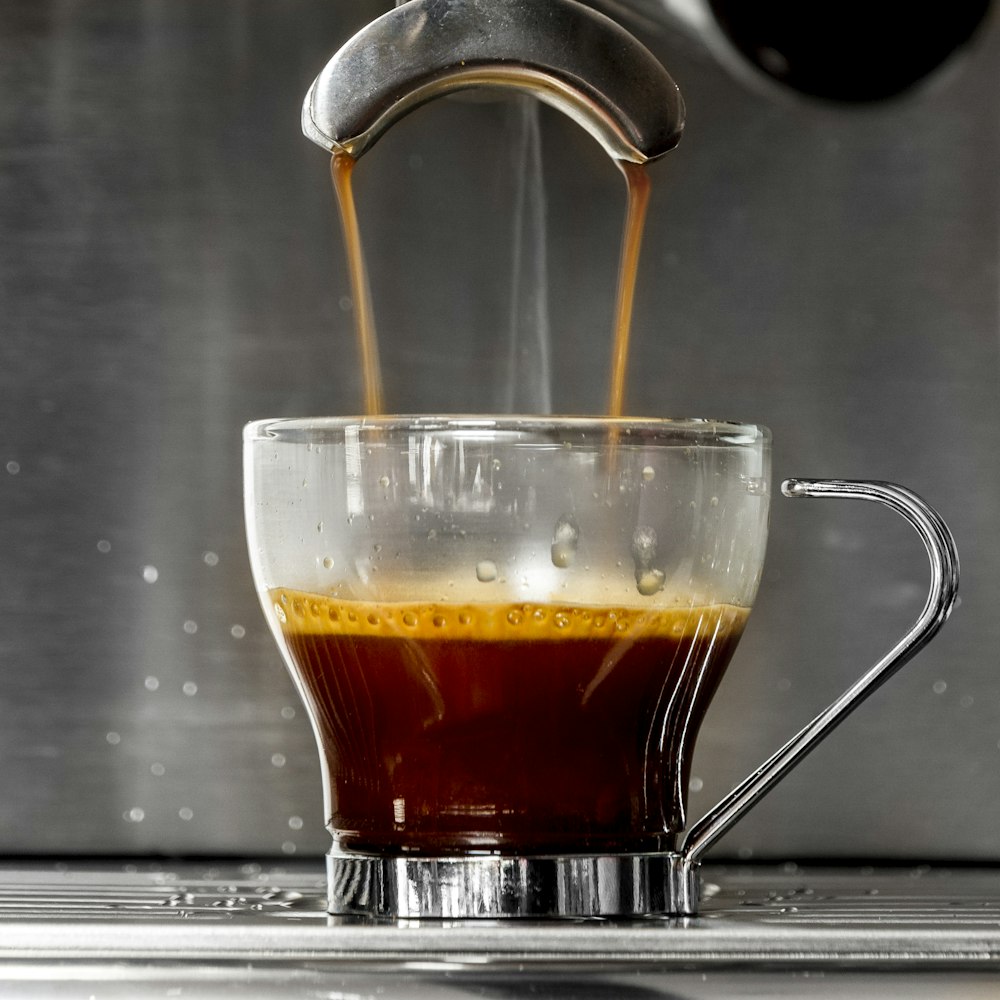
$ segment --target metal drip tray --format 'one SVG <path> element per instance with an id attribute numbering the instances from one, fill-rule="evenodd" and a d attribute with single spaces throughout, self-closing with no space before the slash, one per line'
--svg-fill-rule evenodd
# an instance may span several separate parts
<path id="1" fill-rule="evenodd" d="M 706 867 L 704 910 L 696 920 L 609 922 L 479 922 L 376 925 L 336 922 L 324 913 L 325 878 L 319 865 L 137 865 L 0 867 L 0 982 L 16 988 L 0 996 L 77 996 L 87 983 L 94 996 L 278 996 L 287 997 L 515 996 L 531 981 L 532 995 L 568 997 L 746 997 L 747 974 L 754 978 L 753 996 L 794 996 L 810 977 L 809 994 L 848 996 L 994 996 L 1000 977 L 1000 871 L 976 869 L 892 868 L 801 868 L 793 866 Z"/>

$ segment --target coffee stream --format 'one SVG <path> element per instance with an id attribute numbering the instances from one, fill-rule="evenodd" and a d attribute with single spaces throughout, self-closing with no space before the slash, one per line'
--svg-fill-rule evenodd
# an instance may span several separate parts
<path id="1" fill-rule="evenodd" d="M 383 393 L 379 353 L 376 336 L 370 290 L 364 259 L 352 187 L 353 170 L 357 161 L 345 152 L 333 153 L 331 164 L 331 176 L 338 203 L 348 260 L 356 333 L 363 377 L 365 414 L 372 416 L 381 414 L 383 410 Z"/>
<path id="2" fill-rule="evenodd" d="M 624 161 L 616 161 L 625 176 L 627 187 L 627 207 L 619 267 L 613 336 L 613 349 L 611 365 L 611 379 L 607 416 L 620 418 L 624 412 L 624 400 L 633 304 L 641 245 L 650 192 L 649 173 L 643 165 Z"/>
<path id="3" fill-rule="evenodd" d="M 383 393 L 379 356 L 371 298 L 351 182 L 356 160 L 347 153 L 342 151 L 332 154 L 331 175 L 340 213 L 347 254 L 354 309 L 355 327 L 364 384 L 364 407 L 366 415 L 373 416 L 383 413 Z M 625 161 L 616 161 L 625 178 L 627 187 L 627 206 L 618 275 L 611 364 L 611 377 L 607 413 L 610 418 L 623 416 L 631 322 L 639 257 L 650 191 L 649 175 L 644 165 Z"/>

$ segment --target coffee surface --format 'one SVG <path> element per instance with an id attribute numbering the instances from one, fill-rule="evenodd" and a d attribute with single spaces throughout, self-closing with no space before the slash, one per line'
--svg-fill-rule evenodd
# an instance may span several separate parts
<path id="1" fill-rule="evenodd" d="M 513 854 L 643 852 L 670 849 L 683 826 L 691 743 L 743 629 L 748 610 L 728 605 L 648 609 L 518 604 L 366 603 L 276 588 L 268 596 L 319 736 L 329 778 L 331 829 L 340 848 L 362 852 L 448 855 L 483 849 Z"/>

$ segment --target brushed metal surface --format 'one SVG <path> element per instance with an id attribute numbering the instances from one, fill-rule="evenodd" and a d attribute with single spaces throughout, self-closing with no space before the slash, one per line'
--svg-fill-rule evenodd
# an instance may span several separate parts
<path id="1" fill-rule="evenodd" d="M 338 45 L 382 8 L 376 3 L 113 1 L 95 5 L 14 0 L 0 8 L 0 704 L 1 851 L 9 853 L 319 855 L 326 849 L 313 739 L 261 619 L 249 580 L 240 511 L 239 428 L 253 417 L 351 412 L 360 405 L 345 272 L 322 154 L 298 135 L 298 110 L 308 85 Z M 997 435 L 1000 115 L 995 77 L 1000 35 L 994 15 L 968 53 L 923 88 L 893 101 L 854 109 L 746 89 L 688 35 L 646 20 L 637 32 L 679 82 L 689 111 L 686 140 L 654 174 L 655 190 L 635 317 L 632 412 L 760 421 L 774 430 L 776 474 L 898 480 L 928 498 L 951 526 L 963 557 L 963 602 L 940 638 L 722 841 L 728 856 L 998 859 L 1000 686 L 994 666 L 1000 626 L 992 598 L 1000 566 Z M 505 405 L 519 173 L 512 168 L 523 113 L 504 104 L 450 100 L 429 105 L 394 128 L 356 171 L 390 406 L 396 410 L 491 410 Z M 888 647 L 919 610 L 924 568 L 905 527 L 882 513 L 775 501 L 766 575 L 750 627 L 702 731 L 690 811 L 697 816 Z M 545 108 L 541 113 L 547 286 L 555 411 L 597 412 L 603 405 L 622 194 L 616 173 L 591 139 Z"/>

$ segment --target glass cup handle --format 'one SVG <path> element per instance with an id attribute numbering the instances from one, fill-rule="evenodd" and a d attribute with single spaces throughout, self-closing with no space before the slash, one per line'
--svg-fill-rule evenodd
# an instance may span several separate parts
<path id="1" fill-rule="evenodd" d="M 952 534 L 939 514 L 911 491 L 893 483 L 833 480 L 792 480 L 782 483 L 782 494 L 787 497 L 828 497 L 869 500 L 883 504 L 898 512 L 915 528 L 926 548 L 931 568 L 930 590 L 922 612 L 910 629 L 889 652 L 838 698 L 751 774 L 690 828 L 681 846 L 681 866 L 686 877 L 682 881 L 696 894 L 698 885 L 693 871 L 707 849 L 727 831 L 864 700 L 928 643 L 948 618 L 957 597 L 959 569 L 957 552 Z M 693 898 L 682 909 L 690 914 L 697 911 L 697 899 Z"/>

